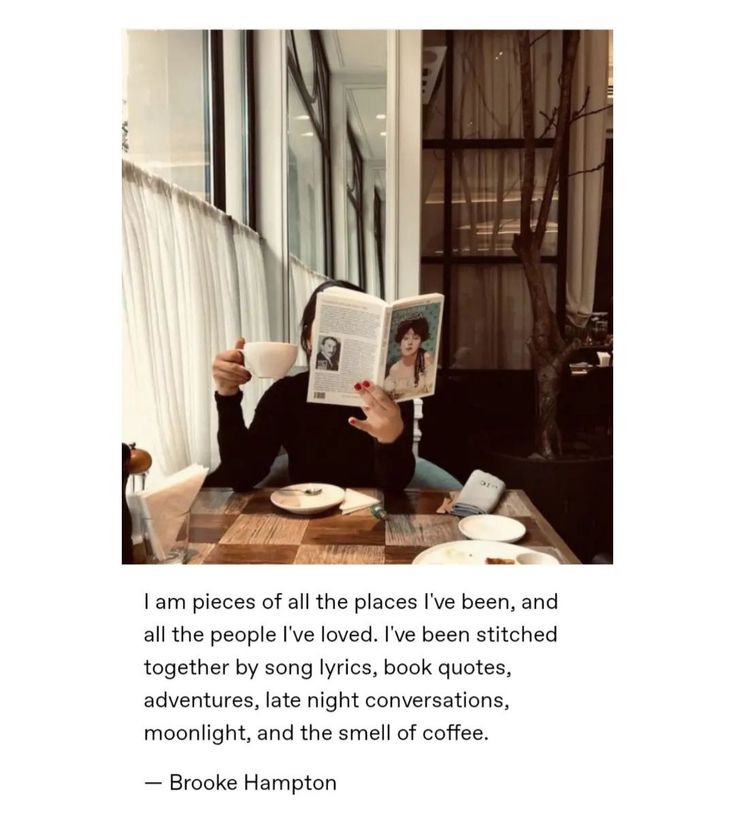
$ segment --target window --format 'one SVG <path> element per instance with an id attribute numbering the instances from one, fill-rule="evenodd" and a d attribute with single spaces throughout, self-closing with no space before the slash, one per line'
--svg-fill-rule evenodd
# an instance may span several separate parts
<path id="1" fill-rule="evenodd" d="M 422 199 L 422 292 L 443 291 L 446 303 L 442 342 L 442 366 L 462 369 L 529 368 L 531 359 L 525 343 L 533 319 L 522 265 L 512 249 L 513 235 L 519 231 L 523 139 L 519 67 L 515 31 L 425 31 L 424 35 Z M 533 71 L 536 102 L 536 191 L 533 208 L 539 205 L 554 132 L 547 124 L 558 90 L 563 33 L 554 30 L 539 38 L 533 49 Z M 558 187 L 555 193 L 542 252 L 546 273 L 547 289 L 559 315 L 564 316 L 564 280 L 565 190 L 560 200 Z"/>
<path id="2" fill-rule="evenodd" d="M 255 228 L 252 65 L 252 32 L 234 31 L 173 30 L 167 31 L 129 30 L 124 33 L 123 150 L 125 157 L 150 172 L 179 186 L 228 213 L 238 220 Z"/>
<path id="3" fill-rule="evenodd" d="M 125 52 L 123 115 L 127 136 L 123 146 L 126 157 L 143 168 L 183 188 L 206 201 L 212 202 L 212 164 L 210 134 L 209 40 L 207 32 L 195 30 L 167 31 L 130 30 L 125 33 Z"/>
<path id="4" fill-rule="evenodd" d="M 289 252 L 312 270 L 333 278 L 332 249 L 331 167 L 329 99 L 329 69 L 320 36 L 317 31 L 290 31 L 288 37 L 288 222 Z"/>

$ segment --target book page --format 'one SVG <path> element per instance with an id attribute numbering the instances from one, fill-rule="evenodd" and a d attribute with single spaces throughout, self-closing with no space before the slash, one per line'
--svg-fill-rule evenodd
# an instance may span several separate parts
<path id="1" fill-rule="evenodd" d="M 316 312 L 312 333 L 312 347 L 307 402 L 356 406 L 362 404 L 361 397 L 354 391 L 354 383 L 368 379 L 380 383 L 382 379 L 381 348 L 384 331 L 386 304 L 378 298 L 338 287 L 332 287 L 318 295 Z"/>
<path id="2" fill-rule="evenodd" d="M 397 402 L 432 395 L 435 389 L 444 298 L 441 293 L 402 299 L 393 304 L 388 335 L 388 347 L 384 373 L 384 389 Z"/>

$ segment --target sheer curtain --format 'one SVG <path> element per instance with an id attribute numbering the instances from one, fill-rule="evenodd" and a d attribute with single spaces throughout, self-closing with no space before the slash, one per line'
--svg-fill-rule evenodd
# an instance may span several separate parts
<path id="1" fill-rule="evenodd" d="M 454 73 L 456 109 L 454 120 L 454 135 L 461 138 L 509 138 L 522 136 L 522 122 L 519 57 L 515 31 L 456 31 L 454 40 L 458 58 Z M 602 169 L 595 172 L 571 176 L 568 181 L 567 266 L 566 306 L 568 319 L 582 327 L 593 310 L 603 178 Z M 494 218 L 499 227 L 504 224 L 509 234 L 513 232 L 514 210 L 511 202 L 519 194 L 512 184 L 500 183 L 510 166 L 502 160 L 503 151 L 494 151 L 485 156 L 465 151 L 459 174 L 462 190 L 454 190 L 454 198 L 467 199 L 497 182 Z M 572 107 L 576 111 L 582 107 L 589 87 L 589 97 L 585 110 L 595 111 L 605 107 L 607 99 L 609 31 L 586 30 L 581 32 L 574 73 Z M 546 130 L 547 117 L 558 103 L 558 79 L 561 69 L 562 31 L 531 32 L 535 107 L 535 132 L 538 137 Z M 570 133 L 569 173 L 598 167 L 605 158 L 606 118 L 604 112 L 581 118 L 572 125 Z M 553 208 L 548 231 L 556 230 L 556 215 Z M 546 253 L 556 252 L 556 238 L 554 234 L 553 245 L 543 248 Z M 544 151 L 537 151 L 537 164 L 545 162 Z M 537 168 L 537 196 L 542 181 Z M 554 137 L 553 127 L 545 136 Z M 479 219 L 486 224 L 494 219 Z"/>
<path id="2" fill-rule="evenodd" d="M 219 461 L 216 439 L 217 421 L 210 362 L 218 352 L 231 347 L 240 334 L 253 341 L 270 339 L 263 261 L 258 235 L 194 196 L 124 160 L 123 165 L 123 290 L 124 324 L 123 353 L 124 385 L 123 436 L 151 452 L 155 463 L 151 476 L 171 473 L 195 461 L 215 468 Z M 246 389 L 243 405 L 248 420 L 267 383 L 253 379 Z"/>
<path id="3" fill-rule="evenodd" d="M 480 267 L 460 265 L 454 271 L 455 286 L 451 321 L 452 331 L 451 346 L 454 350 L 451 368 L 486 369 L 522 369 L 531 367 L 531 357 L 526 343 L 532 332 L 531 300 L 523 271 L 519 265 L 503 265 Z M 546 288 L 553 305 L 556 297 L 555 266 L 544 267 Z"/>
<path id="4" fill-rule="evenodd" d="M 566 306 L 568 320 L 581 327 L 585 326 L 594 305 L 594 299 L 604 172 L 602 168 L 590 173 L 580 173 L 569 178 L 569 191 Z M 599 111 L 607 102 L 609 31 L 589 30 L 581 32 L 574 75 L 572 106 L 575 111 L 581 109 L 589 87 L 589 96 L 585 111 Z M 569 173 L 600 167 L 605 158 L 607 113 L 603 111 L 577 120 L 570 128 Z"/>
<path id="5" fill-rule="evenodd" d="M 520 199 L 522 151 L 509 148 L 480 149 L 474 148 L 455 152 L 452 199 L 452 234 L 454 255 L 452 314 L 452 368 L 528 369 L 532 363 L 526 342 L 532 331 L 531 303 L 521 264 L 462 265 L 461 255 L 499 255 L 514 257 L 511 238 L 520 228 Z M 523 137 L 519 53 L 515 31 L 455 31 L 455 43 L 453 136 L 460 138 L 518 138 Z M 538 137 L 543 133 L 558 96 L 557 80 L 561 65 L 561 31 L 531 33 L 532 40 L 538 37 L 532 51 L 535 104 L 535 131 Z M 534 215 L 538 208 L 549 155 L 549 149 L 537 150 Z M 554 200 L 543 253 L 554 254 L 557 248 L 557 208 Z M 556 297 L 555 266 L 545 267 L 547 290 L 553 306 Z"/>
<path id="6" fill-rule="evenodd" d="M 515 31 L 478 31 L 455 31 L 454 97 L 455 101 L 454 136 L 461 138 L 518 138 L 523 136 L 520 75 L 520 60 Z M 546 125 L 544 114 L 550 115 L 554 106 L 558 101 L 558 78 L 561 67 L 561 31 L 540 32 L 532 31 L 529 36 L 535 41 L 532 51 L 532 64 L 536 108 L 535 117 L 535 134 L 540 137 Z M 555 135 L 553 129 L 548 135 Z"/>
<path id="7" fill-rule="evenodd" d="M 460 368 L 529 368 L 531 361 L 526 345 L 532 326 L 530 301 L 522 268 L 518 265 L 462 265 L 461 255 L 501 255 L 513 257 L 512 236 L 520 229 L 520 191 L 522 151 L 508 148 L 481 149 L 473 146 L 454 153 L 452 205 L 452 244 L 454 256 L 452 311 L 452 366 Z M 455 31 L 453 137 L 463 139 L 498 139 L 523 137 L 519 55 L 515 31 Z M 593 305 L 602 185 L 602 171 L 570 177 L 568 220 L 567 314 L 584 324 Z M 531 32 L 536 136 L 554 137 L 556 128 L 547 129 L 548 119 L 558 102 L 563 36 L 561 31 Z M 608 63 L 608 31 L 583 31 L 575 70 L 573 111 L 581 108 L 589 85 L 588 111 L 605 106 Z M 582 118 L 571 127 L 570 172 L 597 166 L 604 160 L 606 116 L 599 114 Z M 424 153 L 423 204 L 443 196 L 443 155 L 428 156 Z M 424 207 L 424 252 L 431 253 L 437 240 L 441 246 L 441 207 Z M 533 218 L 538 211 L 551 149 L 537 148 Z M 558 187 L 552 205 L 542 253 L 555 255 L 558 247 Z M 555 265 L 545 268 L 547 289 L 552 307 L 556 306 Z"/>

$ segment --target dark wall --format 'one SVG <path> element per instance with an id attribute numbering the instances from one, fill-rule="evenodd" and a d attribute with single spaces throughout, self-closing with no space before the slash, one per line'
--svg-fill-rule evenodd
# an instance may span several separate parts
<path id="1" fill-rule="evenodd" d="M 612 333 L 613 309 L 613 139 L 607 139 L 606 148 L 603 187 L 603 192 L 595 290 L 594 311 L 609 312 L 609 326 Z"/>
<path id="2" fill-rule="evenodd" d="M 571 457 L 558 465 L 535 462 L 540 468 L 529 468 L 528 454 L 532 453 L 534 417 L 534 380 L 532 371 L 440 371 L 436 396 L 424 400 L 420 454 L 451 472 L 463 483 L 475 468 L 492 472 L 505 480 L 509 487 L 524 489 L 544 515 L 583 561 L 589 561 L 598 553 L 612 554 L 612 400 L 613 370 L 597 368 L 582 376 L 566 375 L 563 381 L 559 407 L 559 420 L 566 451 Z"/>
<path id="3" fill-rule="evenodd" d="M 462 481 L 477 467 L 477 451 L 472 439 L 482 435 L 487 444 L 511 453 L 528 454 L 533 441 L 535 390 L 533 373 L 529 370 L 495 370 L 491 371 L 452 371 L 439 373 L 436 395 L 423 401 L 422 439 L 420 446 L 420 455 L 447 469 Z M 581 436 L 612 436 L 612 367 L 607 369 L 596 368 L 585 376 L 577 377 L 568 374 L 564 377 L 559 407 L 559 421 L 563 436 L 571 445 Z"/>
<path id="4" fill-rule="evenodd" d="M 437 394 L 423 401 L 424 418 L 421 423 L 422 437 L 420 448 L 421 455 L 447 469 L 463 482 L 476 466 L 471 441 L 477 433 L 486 432 L 499 443 L 511 444 L 520 438 L 527 437 L 533 422 L 534 386 L 532 371 L 515 370 L 472 371 L 451 371 L 438 373 Z"/>

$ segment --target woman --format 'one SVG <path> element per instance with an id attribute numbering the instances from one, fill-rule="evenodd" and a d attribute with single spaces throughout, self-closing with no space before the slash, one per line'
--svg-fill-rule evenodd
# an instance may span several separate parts
<path id="1" fill-rule="evenodd" d="M 216 387 L 215 396 L 219 419 L 218 439 L 222 474 L 235 491 L 248 490 L 267 475 L 282 445 L 288 454 L 291 482 L 324 482 L 343 486 L 364 487 L 375 486 L 388 490 L 402 490 L 412 478 L 415 464 L 412 447 L 413 407 L 410 401 L 399 406 L 380 388 L 367 380 L 353 385 L 363 399 L 363 419 L 358 408 L 310 403 L 306 401 L 309 372 L 277 380 L 261 398 L 250 427 L 246 428 L 241 408 L 242 393 L 239 388 L 247 383 L 252 375 L 243 367 L 244 339 L 239 338 L 234 349 L 217 355 L 213 363 L 213 375 Z M 327 281 L 315 290 L 304 310 L 301 325 L 301 345 L 310 359 L 312 347 L 311 331 L 315 315 L 317 294 L 330 286 L 340 286 L 361 291 L 357 286 L 343 281 Z"/>
<path id="2" fill-rule="evenodd" d="M 430 332 L 428 322 L 425 317 L 414 317 L 400 322 L 395 335 L 395 342 L 400 345 L 401 358 L 389 368 L 385 382 L 385 389 L 393 398 L 411 395 L 419 396 L 430 392 L 432 387 L 433 367 L 434 360 L 432 354 L 422 348 L 422 343 L 430 338 Z"/>

